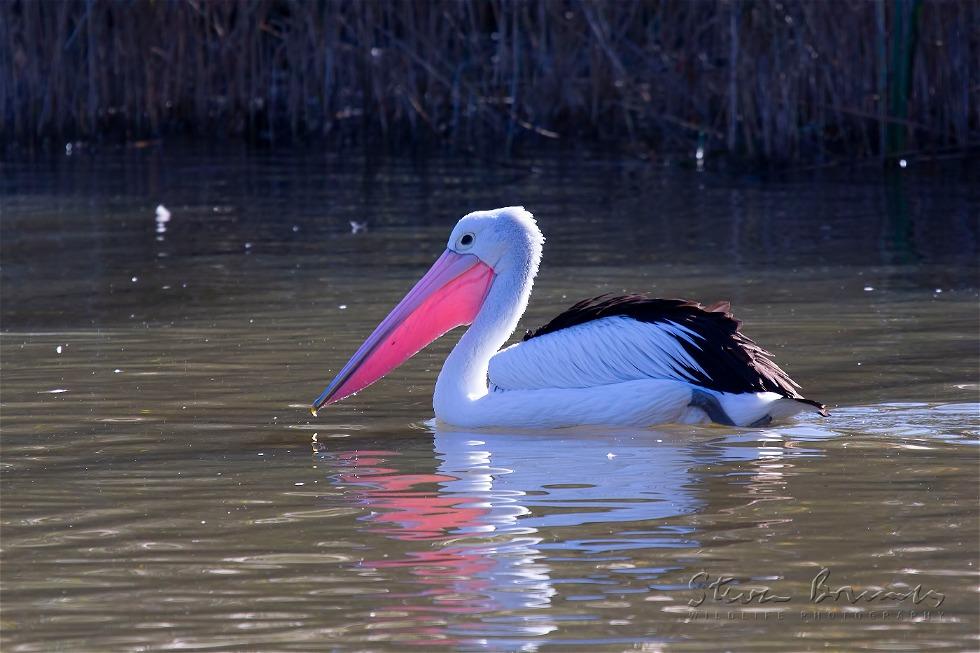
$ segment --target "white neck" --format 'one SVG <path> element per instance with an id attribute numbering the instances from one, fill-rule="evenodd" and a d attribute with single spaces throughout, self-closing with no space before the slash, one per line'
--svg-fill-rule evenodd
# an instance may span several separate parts
<path id="1" fill-rule="evenodd" d="M 527 306 L 537 267 L 537 260 L 533 259 L 498 272 L 479 313 L 447 358 L 437 379 L 433 399 L 433 406 L 437 418 L 444 421 L 457 422 L 461 411 L 465 412 L 470 405 L 488 392 L 487 376 L 490 359 L 510 337 Z"/>

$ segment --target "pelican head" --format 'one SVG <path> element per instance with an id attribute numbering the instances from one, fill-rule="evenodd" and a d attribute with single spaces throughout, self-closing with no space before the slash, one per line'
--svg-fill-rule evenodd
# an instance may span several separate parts
<path id="1" fill-rule="evenodd" d="M 471 324 L 481 310 L 492 287 L 499 278 L 533 279 L 539 265 L 544 239 L 531 213 L 521 207 L 507 207 L 493 210 L 472 212 L 458 221 L 448 240 L 446 249 L 422 278 L 370 335 L 312 405 L 313 415 L 322 407 L 339 401 L 363 389 L 378 380 L 436 339 L 456 327 Z"/>
<path id="2" fill-rule="evenodd" d="M 540 261 L 544 239 L 531 213 L 520 206 L 484 211 L 477 211 L 466 215 L 456 224 L 447 242 L 447 251 L 474 255 L 497 274 L 501 274 L 531 264 L 536 268 Z"/>

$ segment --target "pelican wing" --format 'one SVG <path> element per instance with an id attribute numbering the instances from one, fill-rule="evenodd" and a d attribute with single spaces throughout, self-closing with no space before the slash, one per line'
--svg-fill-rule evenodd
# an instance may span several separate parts
<path id="1" fill-rule="evenodd" d="M 673 299 L 652 299 L 640 296 L 607 296 L 581 301 L 539 329 L 528 332 L 522 341 L 497 353 L 490 361 L 488 376 L 491 390 L 592 387 L 640 379 L 672 379 L 723 392 L 738 393 L 771 391 L 790 398 L 801 399 L 795 382 L 770 359 L 771 355 L 739 331 L 740 322 L 731 315 L 727 301 L 706 307 L 695 302 Z"/>

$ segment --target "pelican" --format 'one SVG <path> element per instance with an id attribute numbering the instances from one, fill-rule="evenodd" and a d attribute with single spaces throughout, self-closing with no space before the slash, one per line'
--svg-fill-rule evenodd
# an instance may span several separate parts
<path id="1" fill-rule="evenodd" d="M 526 309 L 545 241 L 531 213 L 520 206 L 466 214 L 454 227 L 442 256 L 372 333 L 311 406 L 313 413 L 366 388 L 448 331 L 460 326 L 469 326 L 447 358 L 434 386 L 433 409 L 438 422 L 459 427 L 559 428 L 579 425 L 648 426 L 670 423 L 692 424 L 715 423 L 730 426 L 762 426 L 806 410 L 827 415 L 824 405 L 800 396 L 797 384 L 771 360 L 771 355 L 743 334 L 726 301 L 708 307 L 686 300 L 606 295 L 579 302 L 538 329 L 527 332 L 522 341 L 502 349 Z"/>

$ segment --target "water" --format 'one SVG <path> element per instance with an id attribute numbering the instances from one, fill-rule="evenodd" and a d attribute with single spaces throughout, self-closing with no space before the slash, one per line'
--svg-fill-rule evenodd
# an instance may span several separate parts
<path id="1" fill-rule="evenodd" d="M 3 165 L 0 252 L 2 256 L 2 644 L 5 651 L 270 650 L 631 650 L 889 649 L 973 650 L 977 635 L 978 192 L 962 175 L 915 172 L 892 179 L 836 174 L 767 180 L 669 167 L 546 159 L 497 166 L 450 159 L 421 164 L 297 153 L 278 155 L 181 149 L 109 152 Z M 455 219 L 468 210 L 517 203 L 534 210 L 549 241 L 524 328 L 536 326 L 579 298 L 622 289 L 705 300 L 731 299 L 749 334 L 771 349 L 809 395 L 832 406 L 833 415 L 760 430 L 667 427 L 647 430 L 573 429 L 550 433 L 448 432 L 431 425 L 431 385 L 453 338 L 438 343 L 362 395 L 310 418 L 308 404 L 365 336 L 438 254 Z M 917 595 L 869 602 L 810 598 L 846 585 Z M 709 583 L 722 576 L 737 577 L 714 593 Z M 154 218 L 161 202 L 172 213 L 168 223 Z"/>

